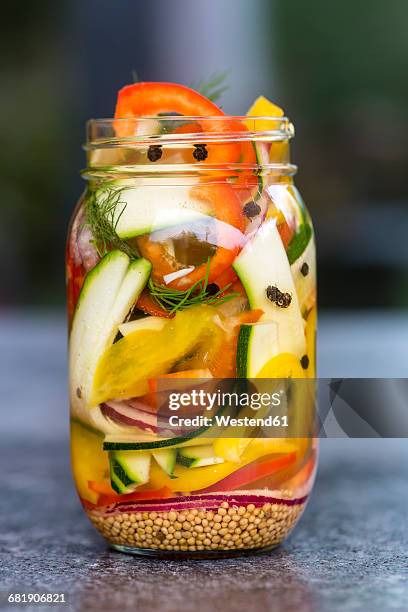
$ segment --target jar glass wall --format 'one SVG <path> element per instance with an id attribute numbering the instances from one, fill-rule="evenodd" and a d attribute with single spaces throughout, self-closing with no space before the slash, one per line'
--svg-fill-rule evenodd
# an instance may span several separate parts
<path id="1" fill-rule="evenodd" d="M 128 552 L 166 556 L 205 557 L 243 554 L 275 547 L 289 534 L 305 507 L 313 483 L 316 461 L 316 441 L 311 437 L 258 438 L 249 434 L 231 436 L 202 425 L 167 435 L 162 420 L 170 414 L 168 392 L 183 380 L 199 385 L 234 379 L 311 379 L 315 378 L 316 270 L 314 238 L 311 220 L 292 179 L 296 169 L 289 161 L 289 142 L 294 128 L 286 118 L 215 117 L 211 118 L 166 117 L 91 121 L 88 127 L 86 189 L 75 210 L 67 242 L 67 294 L 68 298 L 72 468 L 77 489 L 86 514 L 111 545 Z M 192 402 L 181 409 L 190 417 L 200 416 Z M 300 399 L 294 410 L 305 410 Z"/>

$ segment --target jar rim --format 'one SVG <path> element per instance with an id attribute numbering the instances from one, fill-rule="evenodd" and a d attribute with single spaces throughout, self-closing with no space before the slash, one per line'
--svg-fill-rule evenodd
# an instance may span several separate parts
<path id="1" fill-rule="evenodd" d="M 165 144 L 203 142 L 221 143 L 245 141 L 259 141 L 270 142 L 282 140 L 290 140 L 294 135 L 294 126 L 287 116 L 235 116 L 229 115 L 207 116 L 188 116 L 177 114 L 164 114 L 157 116 L 125 117 L 121 118 L 94 118 L 87 121 L 86 126 L 86 143 L 83 147 L 87 150 L 107 146 L 122 146 L 126 144 L 151 145 L 153 140 L 156 144 Z M 182 133 L 173 131 L 180 124 L 195 124 L 203 129 Z"/>

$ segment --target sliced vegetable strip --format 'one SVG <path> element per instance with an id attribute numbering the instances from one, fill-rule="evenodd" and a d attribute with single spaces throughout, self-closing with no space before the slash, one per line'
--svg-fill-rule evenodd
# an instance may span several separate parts
<path id="1" fill-rule="evenodd" d="M 224 116 L 223 111 L 215 104 L 199 93 L 183 85 L 165 82 L 141 82 L 123 87 L 119 92 L 115 112 L 115 118 L 140 117 L 149 117 L 177 112 L 178 114 L 188 116 Z"/>
<path id="2" fill-rule="evenodd" d="M 175 316 L 175 313 L 171 313 L 160 306 L 157 301 L 153 299 L 149 291 L 145 289 L 140 296 L 136 304 L 136 308 L 140 309 L 147 314 L 154 316 L 158 316 L 162 317 L 171 318 Z"/>
<path id="3" fill-rule="evenodd" d="M 139 491 L 128 494 L 115 494 L 112 489 L 109 491 L 97 486 L 97 483 L 90 482 L 89 487 L 100 493 L 98 501 L 98 505 L 107 505 L 115 503 L 123 502 L 140 501 L 158 499 L 164 499 L 170 497 L 172 492 L 168 487 L 163 487 L 158 489 Z"/>
<path id="4" fill-rule="evenodd" d="M 245 324 L 256 323 L 264 313 L 261 309 L 253 309 L 255 310 L 245 311 L 240 314 L 230 318 L 229 322 L 230 330 L 226 336 L 224 341 L 217 346 L 213 346 L 215 350 L 209 352 L 208 365 L 214 377 L 219 378 L 233 378 L 236 374 L 236 358 L 238 338 L 240 326 Z"/>
<path id="5" fill-rule="evenodd" d="M 142 82 L 123 87 L 119 92 L 115 112 L 115 118 L 150 117 L 175 113 L 186 116 L 215 117 L 221 117 L 225 116 L 222 110 L 215 104 L 199 93 L 183 85 L 163 82 Z M 213 164 L 238 161 L 241 154 L 241 143 L 222 143 L 222 145 L 207 146 L 208 156 L 205 162 Z M 237 129 L 237 124 L 226 117 L 225 121 L 214 121 L 208 120 L 198 122 L 203 132 L 216 132 L 221 134 L 231 132 Z M 133 135 L 134 127 L 128 122 L 117 121 L 115 125 L 116 133 L 123 137 Z M 242 125 L 240 131 L 246 128 Z M 190 162 L 195 162 L 193 157 Z"/>
<path id="6" fill-rule="evenodd" d="M 196 369 L 192 370 L 186 370 L 165 374 L 160 375 L 160 377 L 155 379 L 150 379 L 148 382 L 149 388 L 152 393 L 155 393 L 159 390 L 164 390 L 167 386 L 159 381 L 169 380 L 169 384 L 168 388 L 171 389 L 171 380 L 176 379 L 204 379 L 211 378 L 211 372 L 207 369 Z"/>
<path id="7" fill-rule="evenodd" d="M 287 455 L 261 462 L 255 462 L 244 467 L 232 473 L 222 480 L 204 489 L 200 490 L 200 493 L 206 493 L 214 491 L 232 490 L 237 488 L 246 486 L 256 481 L 277 471 L 287 467 L 296 461 L 296 451 Z"/>
<path id="8" fill-rule="evenodd" d="M 256 507 L 260 507 L 266 503 L 275 504 L 283 506 L 294 506 L 303 504 L 307 499 L 307 494 L 301 497 L 289 499 L 271 496 L 267 494 L 262 495 L 241 491 L 234 492 L 224 492 L 177 497 L 158 499 L 152 503 L 148 500 L 142 500 L 132 504 L 132 500 L 120 502 L 113 508 L 106 509 L 105 514 L 114 514 L 118 512 L 149 512 L 153 511 L 162 512 L 168 512 L 172 510 L 178 511 L 187 510 L 191 508 L 200 508 L 206 510 L 216 510 L 225 500 L 231 505 L 239 506 L 251 503 Z"/>

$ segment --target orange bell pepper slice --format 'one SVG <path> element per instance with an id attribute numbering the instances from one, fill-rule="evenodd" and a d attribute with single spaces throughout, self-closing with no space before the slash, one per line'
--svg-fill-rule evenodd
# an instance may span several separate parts
<path id="1" fill-rule="evenodd" d="M 216 352 L 210 355 L 208 362 L 208 366 L 212 374 L 216 378 L 232 378 L 236 376 L 236 356 L 238 339 L 240 326 L 246 324 L 256 323 L 264 313 L 261 309 L 253 309 L 255 310 L 245 311 L 234 317 L 234 324 L 231 331 L 223 342 L 217 346 Z"/>
<path id="2" fill-rule="evenodd" d="M 282 240 L 283 244 L 285 248 L 286 249 L 291 241 L 295 233 L 295 230 L 285 221 L 281 221 L 277 226 L 278 231 Z"/>
<path id="3" fill-rule="evenodd" d="M 159 378 L 149 379 L 148 382 L 149 389 L 152 393 L 156 393 L 158 390 L 158 380 L 167 379 L 206 379 L 210 377 L 211 373 L 206 369 L 190 369 L 166 374 L 162 374 Z"/>
<path id="4" fill-rule="evenodd" d="M 241 246 L 238 242 L 231 248 L 222 247 L 223 237 L 228 231 L 229 225 L 241 231 L 244 227 L 244 220 L 240 201 L 231 186 L 225 183 L 217 183 L 213 184 L 200 184 L 193 187 L 190 194 L 194 198 L 211 204 L 215 216 L 219 223 L 217 229 L 219 241 L 215 254 L 210 258 L 208 282 L 212 283 L 232 264 Z M 151 262 L 153 266 L 152 275 L 156 282 L 163 283 L 163 276 L 174 272 L 174 262 L 167 255 L 163 247 L 160 243 L 152 241 L 149 236 L 143 236 L 138 239 L 138 244 L 141 254 Z M 167 286 L 182 290 L 187 289 L 206 277 L 208 263 L 206 262 L 198 266 L 188 274 L 169 283 Z"/>
<path id="5" fill-rule="evenodd" d="M 115 491 L 112 488 L 109 483 L 108 483 L 104 481 L 88 481 L 88 488 L 97 493 L 105 495 L 116 495 Z"/>
<path id="6" fill-rule="evenodd" d="M 175 313 L 170 313 L 159 305 L 152 297 L 148 290 L 146 289 L 142 291 L 142 292 L 136 304 L 136 308 L 143 311 L 147 314 L 154 316 L 158 316 L 168 318 L 173 318 L 175 315 Z"/>

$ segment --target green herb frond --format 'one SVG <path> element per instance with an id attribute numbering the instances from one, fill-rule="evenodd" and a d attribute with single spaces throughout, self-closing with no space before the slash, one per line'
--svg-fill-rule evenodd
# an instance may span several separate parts
<path id="1" fill-rule="evenodd" d="M 109 250 L 118 249 L 124 252 L 132 259 L 137 259 L 139 255 L 136 250 L 128 243 L 119 237 L 116 230 L 119 221 L 127 205 L 121 198 L 122 189 L 114 188 L 110 185 L 106 185 L 95 189 L 89 189 L 86 196 L 85 203 L 85 221 L 89 226 L 94 238 L 93 242 L 100 256 L 103 257 Z"/>
<path id="2" fill-rule="evenodd" d="M 226 295 L 221 295 L 230 288 L 231 283 L 219 289 L 216 293 L 211 295 L 207 292 L 208 286 L 210 267 L 210 261 L 208 260 L 205 277 L 199 280 L 186 290 L 180 290 L 155 284 L 151 277 L 149 280 L 148 287 L 153 299 L 164 309 L 171 314 L 190 306 L 202 304 L 211 305 L 215 304 L 220 305 L 233 298 L 237 297 L 239 293 L 230 293 Z"/>
<path id="3" fill-rule="evenodd" d="M 221 98 L 223 93 L 228 90 L 228 86 L 225 82 L 228 75 L 228 70 L 223 72 L 218 72 L 214 73 L 205 81 L 201 81 L 193 87 L 194 89 L 212 101 L 217 102 Z"/>

